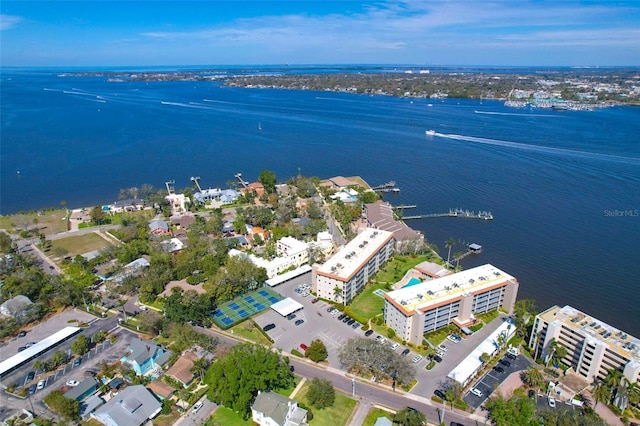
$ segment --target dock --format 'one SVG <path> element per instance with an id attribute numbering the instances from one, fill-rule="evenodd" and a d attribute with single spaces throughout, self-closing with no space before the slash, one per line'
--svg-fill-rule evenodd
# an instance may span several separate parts
<path id="1" fill-rule="evenodd" d="M 245 189 L 248 188 L 248 182 L 244 181 L 244 180 L 241 173 L 238 173 L 233 176 L 240 182 L 240 183 Z"/>
<path id="2" fill-rule="evenodd" d="M 485 211 L 479 211 L 477 214 L 473 211 L 465 210 L 458 208 L 451 208 L 448 212 L 444 213 L 436 213 L 417 215 L 403 216 L 403 220 L 412 219 L 419 219 L 441 217 L 450 217 L 463 218 L 474 219 L 489 220 L 493 220 L 493 216 L 491 212 Z"/>
<path id="3" fill-rule="evenodd" d="M 396 186 L 396 182 L 395 181 L 391 181 L 386 183 L 372 187 L 370 189 L 376 192 L 387 193 L 391 192 L 395 193 L 399 193 L 400 189 Z"/>

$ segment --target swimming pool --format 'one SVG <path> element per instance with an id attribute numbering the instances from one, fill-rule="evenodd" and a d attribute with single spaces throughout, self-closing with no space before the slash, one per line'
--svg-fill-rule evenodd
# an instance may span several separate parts
<path id="1" fill-rule="evenodd" d="M 421 283 L 422 281 L 419 279 L 412 277 L 408 282 L 407 284 L 402 287 L 403 288 L 405 288 L 413 286 Z"/>

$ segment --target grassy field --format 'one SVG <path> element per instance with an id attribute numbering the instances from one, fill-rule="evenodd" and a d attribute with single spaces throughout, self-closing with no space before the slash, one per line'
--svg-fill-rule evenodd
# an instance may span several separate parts
<path id="1" fill-rule="evenodd" d="M 248 320 L 233 327 L 229 329 L 229 332 L 235 335 L 243 337 L 256 343 L 269 346 L 271 343 L 261 332 L 257 330 L 255 325 L 252 321 Z"/>
<path id="2" fill-rule="evenodd" d="M 313 426 L 339 426 L 346 425 L 356 405 L 356 401 L 336 391 L 335 401 L 333 406 L 322 409 L 318 409 L 312 408 L 313 419 L 308 423 Z M 311 406 L 306 398 L 306 394 L 308 390 L 308 386 L 306 383 L 296 395 L 296 400 L 301 401 L 307 406 Z"/>
<path id="3" fill-rule="evenodd" d="M 354 315 L 362 319 L 368 319 L 378 314 L 382 313 L 384 306 L 384 299 L 372 293 L 378 289 L 384 289 L 385 284 L 374 284 L 368 286 L 358 295 L 354 299 L 350 304 L 350 308 Z"/>
<path id="4" fill-rule="evenodd" d="M 33 212 L 4 216 L 0 216 L 0 228 L 6 229 L 11 232 L 18 232 L 27 229 L 31 231 L 36 231 L 48 235 L 66 231 L 66 220 L 64 220 L 66 213 L 65 209 L 57 209 L 53 210 L 46 210 L 41 212 L 42 215 L 38 215 L 38 212 Z"/>
<path id="5" fill-rule="evenodd" d="M 433 261 L 433 255 L 429 254 L 430 255 L 423 255 L 414 257 L 410 256 L 404 256 L 396 255 L 392 257 L 378 273 L 374 276 L 373 281 L 377 283 L 386 284 L 384 283 L 393 284 L 400 280 L 409 269 L 424 261 Z"/>
<path id="6" fill-rule="evenodd" d="M 51 241 L 52 244 L 51 251 L 58 247 L 64 248 L 68 252 L 68 256 L 73 257 L 77 255 L 100 249 L 109 245 L 109 244 L 105 239 L 94 233 L 86 234 L 85 235 L 73 236 Z"/>
<path id="7" fill-rule="evenodd" d="M 252 424 L 251 419 L 245 420 L 237 413 L 225 407 L 220 406 L 214 413 L 212 417 L 213 425 L 228 426 L 251 426 Z M 207 424 L 211 424 L 209 421 Z"/>
<path id="8" fill-rule="evenodd" d="M 173 424 L 181 416 L 176 406 L 172 406 L 172 410 L 170 414 L 164 415 L 160 415 L 153 420 L 153 426 L 169 426 Z"/>
<path id="9" fill-rule="evenodd" d="M 377 408 L 372 408 L 365 419 L 362 426 L 373 426 L 379 417 L 385 417 L 390 420 L 393 420 L 393 415 L 387 411 Z"/>

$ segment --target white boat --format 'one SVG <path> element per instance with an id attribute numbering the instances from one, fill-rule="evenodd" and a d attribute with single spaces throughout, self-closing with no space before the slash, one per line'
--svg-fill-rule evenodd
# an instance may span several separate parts
<path id="1" fill-rule="evenodd" d="M 436 133 L 435 130 L 426 130 L 425 133 L 428 136 L 435 136 Z"/>

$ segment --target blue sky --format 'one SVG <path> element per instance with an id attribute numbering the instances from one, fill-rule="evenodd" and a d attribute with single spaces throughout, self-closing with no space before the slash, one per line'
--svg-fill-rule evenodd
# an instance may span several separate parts
<path id="1" fill-rule="evenodd" d="M 496 65 L 607 66 L 640 65 L 640 1 L 563 1 L 559 0 L 451 1 L 303 1 L 205 1 L 187 2 L 165 1 L 82 1 L 4 1 L 0 2 L 0 58 L 2 66 L 124 66 L 264 64 L 398 64 L 437 65 Z"/>

